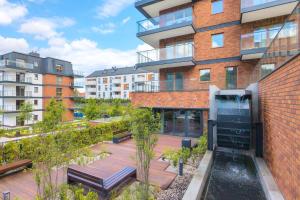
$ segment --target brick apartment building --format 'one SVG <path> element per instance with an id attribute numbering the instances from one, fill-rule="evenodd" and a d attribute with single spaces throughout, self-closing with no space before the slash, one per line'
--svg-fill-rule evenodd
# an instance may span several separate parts
<path id="1" fill-rule="evenodd" d="M 294 0 L 273 0 L 269 1 L 261 0 L 180 0 L 176 1 L 170 0 L 157 1 L 153 0 L 138 0 L 135 4 L 136 8 L 148 19 L 138 22 L 138 30 L 137 37 L 152 46 L 154 50 L 138 52 L 138 61 L 136 65 L 138 69 L 153 70 L 159 70 L 160 78 L 158 90 L 154 93 L 147 88 L 142 92 L 132 93 L 131 97 L 133 104 L 144 107 L 151 107 L 156 109 L 164 119 L 164 132 L 183 133 L 192 135 L 204 127 L 203 120 L 208 118 L 209 100 L 209 85 L 215 85 L 221 89 L 244 89 L 251 83 L 253 78 L 273 70 L 274 64 L 264 65 L 261 69 L 254 71 L 254 67 L 262 56 L 267 47 L 278 32 L 287 15 L 291 13 L 298 1 Z M 291 22 L 291 28 L 295 25 Z"/>
<path id="2" fill-rule="evenodd" d="M 79 73 L 74 71 L 70 62 L 48 57 L 47 58 L 43 58 L 37 53 L 22 54 L 24 53 L 11 52 L 0 56 L 0 85 L 1 89 L 0 94 L 0 108 L 2 112 L 1 122 L 4 127 L 11 127 L 34 124 L 34 123 L 43 119 L 43 112 L 52 97 L 62 101 L 66 109 L 64 119 L 66 121 L 73 120 L 74 94 L 74 89 L 81 86 L 74 81 L 74 78 L 79 77 L 84 77 Z M 18 119 L 18 115 L 21 105 L 25 102 L 30 102 L 33 106 L 32 119 L 27 122 L 23 122 Z"/>
<path id="3" fill-rule="evenodd" d="M 85 90 L 86 98 L 90 98 L 113 99 L 129 99 L 129 93 L 144 87 L 145 82 L 157 82 L 158 78 L 158 73 L 146 71 L 145 70 L 137 69 L 137 70 L 133 67 L 128 67 L 118 68 L 114 67 L 110 69 L 99 70 L 94 72 L 85 78 L 85 83 L 86 87 Z"/>
<path id="4" fill-rule="evenodd" d="M 263 123 L 264 135 L 264 157 L 281 191 L 286 199 L 293 200 L 300 198 L 299 157 L 299 129 L 299 103 L 299 58 L 299 0 L 293 0 L 160 0 L 137 0 L 134 6 L 148 19 L 138 22 L 138 30 L 137 37 L 152 46 L 154 50 L 138 52 L 138 59 L 137 68 L 149 70 L 159 70 L 160 78 L 157 90 L 150 90 L 147 86 L 141 91 L 130 94 L 132 102 L 135 106 L 144 107 L 150 107 L 161 114 L 162 120 L 162 132 L 179 135 L 198 136 L 205 127 L 208 116 L 210 99 L 209 88 L 214 85 L 221 89 L 244 89 L 252 83 L 258 82 L 260 112 L 260 116 Z M 295 15 L 289 15 L 294 11 Z"/>

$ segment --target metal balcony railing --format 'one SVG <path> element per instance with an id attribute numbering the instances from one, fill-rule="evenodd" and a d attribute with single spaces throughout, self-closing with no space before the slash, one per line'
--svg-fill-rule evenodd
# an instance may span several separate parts
<path id="1" fill-rule="evenodd" d="M 4 76 L 0 76 L 0 81 L 14 82 L 19 83 L 32 83 L 32 79 L 31 77 L 27 77 L 17 78 L 17 76 L 10 75 L 6 75 Z"/>
<path id="2" fill-rule="evenodd" d="M 262 5 L 266 3 L 276 2 L 277 1 L 281 1 L 279 0 L 241 0 L 241 9 L 243 9 L 252 7 Z"/>
<path id="3" fill-rule="evenodd" d="M 199 81 L 201 80 L 195 79 L 177 79 L 173 80 L 154 81 L 150 81 L 138 82 L 134 83 L 134 92 L 168 92 L 193 91 L 204 90 L 208 90 L 209 84 Z"/>
<path id="4" fill-rule="evenodd" d="M 194 55 L 194 44 L 190 42 L 189 43 L 179 44 L 171 46 L 164 48 L 149 50 L 147 51 L 137 52 L 138 60 L 138 64 L 150 62 L 159 61 L 165 60 L 182 58 L 189 57 L 193 57 Z"/>
<path id="5" fill-rule="evenodd" d="M 174 12 L 158 16 L 158 17 L 151 18 L 147 19 L 137 22 L 138 28 L 138 33 L 142 33 L 143 32 L 157 29 L 167 27 L 172 25 L 179 24 L 185 22 L 192 22 L 193 18 L 193 12 L 191 7 L 183 9 L 179 10 L 178 10 Z"/>
<path id="6" fill-rule="evenodd" d="M 34 67 L 34 65 L 30 63 L 22 62 L 13 60 L 3 59 L 5 60 L 0 60 L 0 68 L 11 67 L 18 68 L 29 69 L 33 69 Z"/>
<path id="7" fill-rule="evenodd" d="M 0 96 L 5 97 L 32 97 L 32 93 L 33 95 L 32 91 L 23 91 L 7 90 L 0 90 Z"/>

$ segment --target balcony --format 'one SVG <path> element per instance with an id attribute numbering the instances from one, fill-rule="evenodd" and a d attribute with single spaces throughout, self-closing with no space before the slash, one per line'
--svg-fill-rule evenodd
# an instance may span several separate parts
<path id="1" fill-rule="evenodd" d="M 120 84 L 122 82 L 121 78 L 113 78 L 112 81 L 113 84 Z"/>
<path id="2" fill-rule="evenodd" d="M 1 110 L 5 113 L 14 112 L 18 112 L 19 111 L 21 106 L 11 105 L 3 105 L 2 107 L 1 105 Z"/>
<path id="3" fill-rule="evenodd" d="M 135 92 L 130 93 L 130 97 L 131 101 L 134 106 L 142 107 L 163 108 L 208 108 L 209 102 L 208 98 L 209 94 L 208 88 L 210 83 L 205 83 L 201 82 L 197 79 L 176 79 L 178 80 L 152 81 L 135 83 Z"/>
<path id="4" fill-rule="evenodd" d="M 23 62 L 13 60 L 3 59 L 5 60 L 0 60 L 0 68 L 3 69 L 7 69 L 24 70 L 32 70 L 34 68 L 33 64 L 29 63 Z"/>
<path id="5" fill-rule="evenodd" d="M 137 68 L 142 68 L 146 70 L 155 70 L 163 68 L 181 67 L 188 66 L 193 66 L 195 65 L 193 57 L 194 57 L 194 47 L 193 43 L 182 43 L 184 44 L 180 44 L 171 46 L 164 48 L 145 51 L 139 52 L 137 53 L 138 61 L 136 65 Z"/>
<path id="6" fill-rule="evenodd" d="M 275 17 L 287 15 L 291 13 L 296 6 L 298 2 L 298 0 L 241 0 L 241 22 L 244 23 L 256 21 Z"/>
<path id="7" fill-rule="evenodd" d="M 32 91 L 23 91 L 7 90 L 3 90 L 1 91 L 0 89 L 0 97 L 13 98 L 25 98 L 29 97 L 28 98 L 33 96 L 32 93 L 33 95 Z"/>
<path id="8" fill-rule="evenodd" d="M 0 76 L 0 84 L 1 82 L 4 83 L 12 83 L 16 84 L 14 83 L 27 84 L 32 84 L 32 79 L 31 77 L 23 78 L 25 77 L 20 78 L 16 76 L 4 75 L 5 76 Z"/>
<path id="9" fill-rule="evenodd" d="M 79 78 L 83 78 L 84 77 L 84 73 L 80 71 L 76 70 L 73 70 L 73 77 Z"/>
<path id="10" fill-rule="evenodd" d="M 84 83 L 82 82 L 76 82 L 76 81 L 72 83 L 71 82 L 70 87 L 75 88 L 84 88 Z"/>
<path id="11" fill-rule="evenodd" d="M 153 0 L 136 0 L 135 5 L 135 6 L 145 17 L 149 18 L 153 17 L 158 16 L 160 11 L 163 10 L 164 10 L 188 3 L 195 2 L 195 0 L 165 0 L 161 1 Z"/>
<path id="12" fill-rule="evenodd" d="M 192 8 L 186 8 L 181 10 L 180 10 L 153 18 L 148 19 L 138 22 L 138 31 L 137 36 L 146 43 L 156 48 L 160 47 L 159 46 L 159 41 L 162 39 L 170 38 L 185 35 L 192 34 L 196 32 L 193 26 L 193 13 Z"/>

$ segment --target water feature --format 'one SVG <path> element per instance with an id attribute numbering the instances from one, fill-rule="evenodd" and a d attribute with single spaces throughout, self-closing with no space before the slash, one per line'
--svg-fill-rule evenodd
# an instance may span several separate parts
<path id="1" fill-rule="evenodd" d="M 237 150 L 242 149 L 246 150 L 250 149 L 251 139 L 251 128 L 252 130 L 251 121 L 251 95 L 216 95 L 216 100 L 218 109 L 217 110 L 217 140 L 218 146 L 223 147 L 231 148 L 235 156 Z"/>
<path id="2" fill-rule="evenodd" d="M 265 200 L 266 198 L 263 191 L 255 166 L 251 157 L 242 154 L 236 155 L 233 159 L 232 153 L 228 152 L 216 151 L 215 156 L 214 162 L 211 171 L 210 176 L 206 184 L 206 188 L 204 191 L 201 199 L 204 200 Z"/>

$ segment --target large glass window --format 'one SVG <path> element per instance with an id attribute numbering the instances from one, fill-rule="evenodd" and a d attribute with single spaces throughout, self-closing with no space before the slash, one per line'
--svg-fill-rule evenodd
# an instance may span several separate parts
<path id="1" fill-rule="evenodd" d="M 275 64 L 264 64 L 262 65 L 261 66 L 261 77 L 263 77 L 271 73 L 275 68 Z"/>
<path id="2" fill-rule="evenodd" d="M 224 45 L 224 34 L 222 33 L 220 34 L 215 34 L 211 36 L 212 43 L 212 47 L 214 48 L 223 47 Z"/>
<path id="3" fill-rule="evenodd" d="M 212 3 L 212 14 L 216 14 L 224 12 L 223 11 L 223 0 L 214 0 Z"/>
<path id="4" fill-rule="evenodd" d="M 176 79 L 175 86 L 175 90 L 183 90 L 183 74 L 181 73 L 176 73 L 175 75 Z"/>
<path id="5" fill-rule="evenodd" d="M 237 87 L 237 67 L 227 67 L 226 70 L 226 88 L 229 89 L 236 89 Z"/>
<path id="6" fill-rule="evenodd" d="M 210 81 L 210 69 L 201 69 L 200 72 L 200 81 Z"/>
<path id="7" fill-rule="evenodd" d="M 267 47 L 266 46 L 267 33 L 265 28 L 259 28 L 260 29 L 256 29 L 254 32 L 254 44 L 255 48 Z"/>

